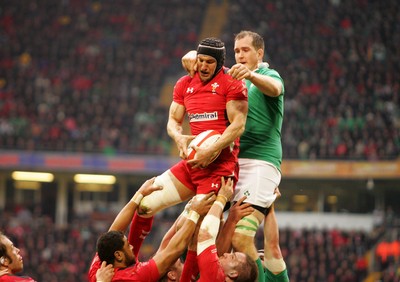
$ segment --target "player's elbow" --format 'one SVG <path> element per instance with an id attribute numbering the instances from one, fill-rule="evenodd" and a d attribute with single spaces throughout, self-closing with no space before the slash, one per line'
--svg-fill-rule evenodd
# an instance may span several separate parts
<path id="1" fill-rule="evenodd" d="M 241 136 L 245 130 L 246 116 L 245 116 L 241 122 L 241 123 L 238 128 L 238 136 Z"/>
<path id="2" fill-rule="evenodd" d="M 282 90 L 282 85 L 277 83 L 276 84 L 275 83 L 271 89 L 270 94 L 271 97 L 277 97 L 281 94 Z"/>

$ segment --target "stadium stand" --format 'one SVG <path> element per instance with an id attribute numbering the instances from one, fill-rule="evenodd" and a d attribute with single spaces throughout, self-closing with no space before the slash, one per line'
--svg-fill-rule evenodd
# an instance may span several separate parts
<path id="1" fill-rule="evenodd" d="M 166 133 L 165 124 L 168 108 L 158 100 L 167 78 L 181 75 L 180 57 L 196 45 L 208 1 L 183 0 L 133 1 L 45 0 L 23 1 L 3 0 L 0 9 L 0 148 L 4 150 L 88 153 L 169 155 L 174 145 Z M 399 160 L 400 148 L 400 111 L 399 107 L 400 65 L 400 48 L 399 1 L 288 0 L 284 1 L 236 0 L 229 2 L 225 28 L 221 35 L 227 46 L 233 46 L 233 35 L 243 29 L 254 29 L 266 38 L 267 61 L 283 75 L 286 85 L 285 117 L 283 129 L 284 159 L 307 160 Z M 281 228 L 281 247 L 288 266 L 291 281 L 400 281 L 400 257 L 394 252 L 384 261 L 381 250 L 385 243 L 397 245 L 399 241 L 398 205 L 393 213 L 385 212 L 386 221 L 377 223 L 374 232 Z M 59 226 L 41 210 L 35 207 L 28 209 L 14 206 L 9 210 L 0 211 L 0 229 L 11 238 L 21 250 L 25 266 L 24 274 L 35 277 L 37 281 L 86 281 L 86 275 L 98 235 L 110 222 L 111 217 L 101 213 L 71 215 L 67 226 Z M 142 259 L 148 258 L 156 249 L 156 245 L 179 211 L 172 209 L 159 217 L 161 224 L 154 226 L 142 249 Z M 227 47 L 227 65 L 233 65 L 233 51 Z"/>
<path id="2" fill-rule="evenodd" d="M 1 35 L 0 55 L 0 147 L 4 149 L 27 150 L 118 153 L 169 154 L 170 141 L 165 129 L 167 109 L 158 102 L 160 88 L 164 78 L 181 71 L 179 61 L 183 53 L 195 46 L 202 20 L 200 12 L 206 7 L 206 1 L 119 1 L 115 3 L 107 1 L 57 1 L 31 1 L 29 6 L 13 1 L 3 1 L 0 21 L 3 31 Z"/>

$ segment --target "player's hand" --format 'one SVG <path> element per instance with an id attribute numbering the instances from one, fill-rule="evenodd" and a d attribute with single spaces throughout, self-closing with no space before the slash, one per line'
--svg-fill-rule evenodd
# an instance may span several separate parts
<path id="1" fill-rule="evenodd" d="M 225 177 L 221 177 L 221 187 L 218 193 L 218 195 L 222 195 L 222 196 L 226 197 L 226 198 L 229 202 L 233 194 L 233 182 L 232 178 L 227 178 L 229 179 L 225 180 Z"/>
<path id="2" fill-rule="evenodd" d="M 193 51 L 190 51 L 182 57 L 181 62 L 182 62 L 182 66 L 186 72 L 187 72 L 192 78 L 197 70 L 197 53 L 195 50 L 191 50 Z"/>
<path id="3" fill-rule="evenodd" d="M 211 192 L 205 195 L 197 195 L 193 197 L 190 209 L 197 212 L 200 216 L 205 216 L 208 212 L 214 202 L 216 198 L 215 192 Z"/>
<path id="4" fill-rule="evenodd" d="M 188 154 L 187 153 L 188 146 L 191 141 L 197 136 L 194 135 L 180 135 L 174 139 L 176 144 L 179 151 L 179 155 L 181 159 L 186 159 Z"/>
<path id="5" fill-rule="evenodd" d="M 96 281 L 107 282 L 111 282 L 114 275 L 114 269 L 112 264 L 108 264 L 107 266 L 105 261 L 103 261 L 100 268 L 97 270 L 96 275 Z"/>
<path id="6" fill-rule="evenodd" d="M 249 69 L 243 64 L 239 64 L 241 63 L 233 65 L 230 69 L 229 68 L 228 74 L 232 76 L 235 79 L 240 80 L 247 79 L 251 79 L 252 75 L 252 71 Z"/>
<path id="7" fill-rule="evenodd" d="M 229 209 L 229 214 L 227 220 L 228 221 L 232 222 L 235 224 L 240 221 L 243 217 L 250 215 L 254 210 L 250 203 L 243 203 L 243 201 L 248 197 L 244 196 Z"/>
<path id="8" fill-rule="evenodd" d="M 0 277 L 4 275 L 8 274 L 12 274 L 8 272 L 10 271 L 7 269 L 3 269 L 5 270 L 0 270 Z"/>
<path id="9" fill-rule="evenodd" d="M 154 184 L 155 178 L 154 176 L 153 178 L 146 180 L 139 189 L 138 192 L 142 194 L 144 196 L 146 196 L 150 194 L 155 191 L 160 190 L 164 189 L 163 188 L 162 186 L 157 186 Z"/>
<path id="10" fill-rule="evenodd" d="M 193 148 L 196 152 L 195 157 L 187 162 L 192 168 L 205 168 L 212 162 L 214 155 L 215 157 L 215 152 L 212 148 L 208 147 L 204 148 L 197 146 L 193 146 Z"/>

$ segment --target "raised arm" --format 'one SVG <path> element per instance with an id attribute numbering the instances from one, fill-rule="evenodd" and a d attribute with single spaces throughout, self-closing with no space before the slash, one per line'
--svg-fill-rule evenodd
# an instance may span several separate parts
<path id="1" fill-rule="evenodd" d="M 179 155 L 182 159 L 186 159 L 187 155 L 187 147 L 189 143 L 195 136 L 189 135 L 183 135 L 183 129 L 182 124 L 184 119 L 185 113 L 185 107 L 173 101 L 170 106 L 169 113 L 169 117 L 167 125 L 167 131 L 169 135 L 175 142 L 179 151 Z"/>
<path id="2" fill-rule="evenodd" d="M 161 187 L 153 186 L 155 178 L 153 178 L 146 180 L 132 198 L 122 209 L 116 217 L 109 229 L 109 231 L 115 230 L 116 231 L 121 231 L 125 232 L 130 223 L 139 204 L 142 198 L 150 194 L 154 191 L 163 189 Z"/>
<path id="3" fill-rule="evenodd" d="M 193 199 L 188 217 L 182 226 L 177 232 L 171 239 L 168 244 L 164 249 L 159 252 L 157 252 L 153 258 L 157 266 L 160 276 L 164 275 L 164 274 L 172 264 L 176 261 L 186 248 L 192 236 L 195 231 L 197 223 L 199 218 L 207 213 L 215 199 L 215 195 L 212 193 L 210 193 L 200 200 L 196 199 L 197 198 Z"/>
<path id="4" fill-rule="evenodd" d="M 182 66 L 186 72 L 187 72 L 192 78 L 197 70 L 197 51 L 195 50 L 191 50 L 183 56 L 181 60 L 182 64 Z"/>
<path id="5" fill-rule="evenodd" d="M 229 209 L 229 213 L 228 217 L 226 221 L 223 225 L 222 229 L 218 235 L 216 242 L 217 249 L 218 253 L 218 256 L 220 256 L 231 251 L 232 239 L 237 223 L 245 216 L 250 215 L 254 210 L 250 203 L 243 203 L 247 196 L 244 196 Z"/>
<path id="6" fill-rule="evenodd" d="M 230 178 L 225 182 L 224 177 L 221 177 L 222 186 L 218 193 L 217 199 L 212 206 L 203 221 L 200 227 L 198 239 L 197 252 L 198 255 L 202 253 L 204 250 L 213 245 L 215 245 L 219 229 L 220 223 L 220 219 L 223 212 L 223 209 L 226 203 L 231 197 L 233 193 L 233 182 Z"/>

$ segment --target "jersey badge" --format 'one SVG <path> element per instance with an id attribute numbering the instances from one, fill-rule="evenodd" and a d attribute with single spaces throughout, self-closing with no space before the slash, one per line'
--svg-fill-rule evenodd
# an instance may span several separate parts
<path id="1" fill-rule="evenodd" d="M 215 94 L 216 94 L 216 90 L 219 86 L 220 85 L 216 82 L 212 83 L 214 84 L 211 84 L 212 89 L 212 93 Z"/>

